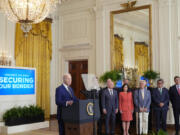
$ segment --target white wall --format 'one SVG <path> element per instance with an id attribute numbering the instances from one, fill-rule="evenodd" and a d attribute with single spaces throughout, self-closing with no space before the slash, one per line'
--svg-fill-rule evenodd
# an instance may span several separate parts
<path id="1" fill-rule="evenodd" d="M 127 67 L 133 67 L 134 69 L 135 65 L 135 50 L 133 49 L 135 49 L 134 45 L 135 47 L 135 42 L 144 42 L 148 44 L 149 44 L 149 33 L 144 31 L 139 30 L 137 27 L 133 26 L 127 26 L 122 24 L 117 21 L 115 21 L 114 28 L 114 34 L 118 34 L 118 35 L 123 37 L 124 38 L 123 43 L 124 62 L 124 66 Z"/>
<path id="2" fill-rule="evenodd" d="M 180 52 L 180 1 L 177 2 L 177 6 L 178 20 L 178 50 L 177 48 L 178 52 Z M 178 73 L 180 74 L 180 53 L 177 54 L 179 54 L 178 56 L 179 60 L 178 64 L 179 62 L 178 69 Z"/>
<path id="3" fill-rule="evenodd" d="M 90 0 L 76 0 L 74 1 L 70 1 L 61 6 L 59 11 L 60 23 L 60 36 L 59 47 L 60 67 L 61 67 L 59 76 L 61 77 L 67 70 L 68 66 L 67 65 L 69 60 L 76 60 L 87 59 L 88 61 L 88 72 L 91 73 L 95 73 L 95 60 L 96 62 L 95 55 L 95 34 L 96 36 L 95 29 L 95 13 L 93 8 L 95 3 L 94 2 L 96 1 Z"/>
<path id="4" fill-rule="evenodd" d="M 57 111 L 55 101 L 55 93 L 56 89 L 60 83 L 60 79 L 59 72 L 61 68 L 61 66 L 59 66 L 59 56 L 58 52 L 59 46 L 59 35 L 60 31 L 59 26 L 59 16 L 57 16 L 57 12 L 53 12 L 55 13 L 51 16 L 53 18 L 52 29 L 52 58 L 51 63 L 50 80 L 50 114 L 54 114 L 58 113 L 55 111 Z"/>
<path id="5" fill-rule="evenodd" d="M 8 20 L 7 19 L 1 11 L 0 13 L 0 21 L 1 19 L 0 24 L 0 54 L 1 56 L 2 52 L 6 53 L 6 55 L 11 56 L 13 66 L 15 65 L 14 60 L 14 49 L 15 33 L 15 24 L 11 22 Z"/>

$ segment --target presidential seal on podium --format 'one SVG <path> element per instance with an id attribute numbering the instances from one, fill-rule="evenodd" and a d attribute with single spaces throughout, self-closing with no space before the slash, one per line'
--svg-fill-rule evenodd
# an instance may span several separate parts
<path id="1" fill-rule="evenodd" d="M 88 115 L 92 116 L 93 114 L 94 116 L 94 112 L 93 108 L 94 104 L 91 102 L 90 101 L 87 105 L 87 111 Z"/>

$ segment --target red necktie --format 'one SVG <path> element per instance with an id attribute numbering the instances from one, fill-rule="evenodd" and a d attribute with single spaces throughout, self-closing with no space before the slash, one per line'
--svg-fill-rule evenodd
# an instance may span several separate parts
<path id="1" fill-rule="evenodd" d="M 178 92 L 180 96 L 180 88 L 178 88 Z"/>

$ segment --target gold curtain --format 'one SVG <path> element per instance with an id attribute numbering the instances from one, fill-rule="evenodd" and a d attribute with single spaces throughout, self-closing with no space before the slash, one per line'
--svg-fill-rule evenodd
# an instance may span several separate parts
<path id="1" fill-rule="evenodd" d="M 114 35 L 114 43 L 112 47 L 112 52 L 111 50 L 112 54 L 111 60 L 112 62 L 112 69 L 119 69 L 123 67 L 124 60 L 123 47 L 123 38 L 119 37 L 119 35 Z"/>
<path id="2" fill-rule="evenodd" d="M 22 32 L 20 24 L 16 24 L 16 28 L 15 47 L 15 54 L 16 66 L 28 67 L 32 67 L 36 68 L 36 102 L 38 106 L 42 107 L 45 111 L 45 118 L 48 119 L 50 115 L 50 68 L 50 64 L 52 53 L 52 41 L 51 24 L 51 20 L 46 20 L 38 24 L 33 24 L 32 26 L 32 30 L 29 32 L 27 37 L 26 38 L 23 32 Z"/>
<path id="3" fill-rule="evenodd" d="M 147 45 L 143 42 L 135 42 L 135 65 L 136 65 L 138 69 L 138 73 L 139 75 L 143 75 L 143 72 L 147 71 L 149 68 L 149 50 L 148 52 L 149 48 L 148 45 Z"/>

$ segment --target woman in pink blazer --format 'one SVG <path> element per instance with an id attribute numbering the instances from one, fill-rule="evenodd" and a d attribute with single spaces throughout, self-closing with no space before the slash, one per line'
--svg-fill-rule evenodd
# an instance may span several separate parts
<path id="1" fill-rule="evenodd" d="M 132 114 L 134 110 L 133 99 L 132 92 L 128 92 L 128 85 L 126 84 L 125 83 L 122 87 L 122 92 L 119 93 L 119 108 L 121 115 L 122 122 L 123 126 L 123 130 L 124 134 L 122 135 L 129 135 L 129 131 L 130 121 L 134 119 L 133 118 Z"/>

